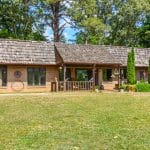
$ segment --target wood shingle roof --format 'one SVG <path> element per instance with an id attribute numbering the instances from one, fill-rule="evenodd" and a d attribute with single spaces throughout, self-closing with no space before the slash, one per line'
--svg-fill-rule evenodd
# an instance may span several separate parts
<path id="1" fill-rule="evenodd" d="M 95 45 L 83 45 L 71 44 L 55 43 L 57 49 L 60 54 L 64 60 L 64 62 L 70 62 L 74 63 L 78 62 L 80 63 L 84 62 L 102 64 L 115 64 L 119 63 L 126 67 L 127 63 L 128 52 L 130 52 L 132 48 L 120 46 L 113 46 Z M 146 67 L 149 65 L 150 53 L 150 48 L 135 48 L 135 65 L 138 67 Z"/>
<path id="2" fill-rule="evenodd" d="M 132 51 L 131 50 L 131 48 L 120 46 L 104 46 L 106 50 L 110 51 L 110 52 L 115 58 L 120 60 L 122 65 L 125 66 L 127 66 L 127 62 L 128 52 Z M 147 67 L 149 65 L 150 53 L 150 48 L 134 48 L 135 52 L 135 65 L 138 67 Z"/>
<path id="3" fill-rule="evenodd" d="M 65 64 L 66 63 L 71 63 L 85 64 L 83 63 L 90 64 L 121 64 L 120 60 L 115 58 L 109 51 L 105 50 L 106 49 L 102 47 L 97 45 L 83 45 L 71 44 L 55 43 L 55 46 L 58 52 L 62 58 Z"/>
<path id="4" fill-rule="evenodd" d="M 12 40 L 0 39 L 0 64 L 23 64 L 46 65 L 52 65 L 56 64 L 56 61 L 54 48 L 54 44 L 45 42 L 26 41 L 18 40 Z"/>
<path id="5" fill-rule="evenodd" d="M 72 44 L 54 43 L 44 42 L 28 41 L 16 40 L 0 39 L 0 64 L 18 64 L 31 65 L 57 65 L 56 58 L 57 54 L 55 53 L 58 52 L 64 63 L 77 64 L 105 64 L 107 65 L 112 64 L 116 65 L 117 64 L 121 64 L 124 66 L 128 65 L 127 64 L 127 57 L 128 53 L 131 49 L 131 48 L 119 46 L 112 46 L 90 45 L 84 45 Z M 147 67 L 150 57 L 150 48 L 141 49 L 135 48 L 135 62 L 136 66 L 141 67 Z"/>

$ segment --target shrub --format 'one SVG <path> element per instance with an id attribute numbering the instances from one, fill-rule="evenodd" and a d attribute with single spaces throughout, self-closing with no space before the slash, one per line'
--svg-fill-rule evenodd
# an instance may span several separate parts
<path id="1" fill-rule="evenodd" d="M 134 84 L 136 83 L 135 70 L 135 62 L 134 49 L 132 48 L 131 52 L 128 53 L 127 68 L 127 81 L 128 83 L 133 85 Z"/>
<path id="2" fill-rule="evenodd" d="M 136 90 L 136 86 L 134 85 L 125 84 L 121 86 L 123 87 L 122 88 L 126 91 L 130 91 L 135 92 Z"/>
<path id="3" fill-rule="evenodd" d="M 136 86 L 134 85 L 126 85 L 126 91 L 130 91 L 135 92 L 136 90 Z"/>
<path id="4" fill-rule="evenodd" d="M 125 91 L 125 86 L 124 85 L 120 85 L 119 89 L 124 89 Z"/>
<path id="5" fill-rule="evenodd" d="M 142 82 L 137 84 L 136 85 L 136 91 L 139 92 L 150 92 L 150 84 Z"/>

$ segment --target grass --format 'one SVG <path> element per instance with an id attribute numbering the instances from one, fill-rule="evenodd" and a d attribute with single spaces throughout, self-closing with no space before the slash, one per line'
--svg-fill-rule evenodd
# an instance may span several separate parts
<path id="1" fill-rule="evenodd" d="M 150 96 L 141 96 L 139 95 L 135 96 L 127 94 L 106 94 L 102 93 L 96 94 L 87 93 L 83 94 L 78 93 L 76 94 L 61 94 L 37 95 L 32 95 L 0 96 L 0 149 L 14 149 L 18 150 L 27 149 L 36 149 L 45 150 L 49 149 L 56 150 L 102 150 L 118 150 L 122 149 L 137 150 L 150 150 Z"/>

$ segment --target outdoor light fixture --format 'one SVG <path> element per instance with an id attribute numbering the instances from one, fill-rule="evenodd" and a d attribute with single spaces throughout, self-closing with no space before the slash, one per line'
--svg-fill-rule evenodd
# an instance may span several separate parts
<path id="1" fill-rule="evenodd" d="M 62 66 L 61 67 L 60 65 L 59 70 L 62 71 Z"/>

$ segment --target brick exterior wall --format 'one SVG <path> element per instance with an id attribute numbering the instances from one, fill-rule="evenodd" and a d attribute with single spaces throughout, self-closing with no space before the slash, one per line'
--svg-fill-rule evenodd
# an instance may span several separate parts
<path id="1" fill-rule="evenodd" d="M 0 93 L 17 92 L 50 92 L 51 90 L 51 82 L 54 82 L 56 77 L 57 79 L 58 77 L 58 68 L 55 66 L 46 66 L 46 85 L 44 86 L 28 86 L 27 81 L 27 67 L 36 67 L 34 66 L 23 66 L 13 65 L 9 65 L 11 66 L 7 66 L 7 87 L 0 87 Z M 16 78 L 14 74 L 16 70 L 21 72 L 21 76 L 20 78 Z M 42 66 L 35 66 L 38 67 L 44 67 Z"/>

